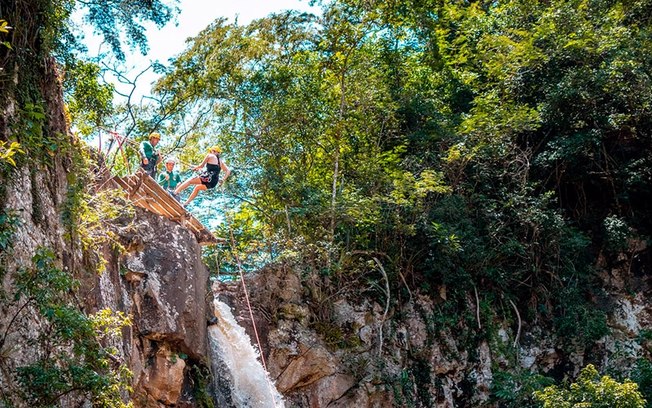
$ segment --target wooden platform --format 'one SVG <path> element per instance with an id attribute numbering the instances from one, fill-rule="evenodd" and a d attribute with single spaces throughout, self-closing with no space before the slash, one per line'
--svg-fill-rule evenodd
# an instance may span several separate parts
<path id="1" fill-rule="evenodd" d="M 123 177 L 113 176 L 112 179 L 118 186 L 126 191 L 129 198 L 135 205 L 179 223 L 194 233 L 200 245 L 207 245 L 219 242 L 224 240 L 217 238 L 198 220 L 194 217 L 175 199 L 153 179 L 140 168 L 134 175 Z"/>

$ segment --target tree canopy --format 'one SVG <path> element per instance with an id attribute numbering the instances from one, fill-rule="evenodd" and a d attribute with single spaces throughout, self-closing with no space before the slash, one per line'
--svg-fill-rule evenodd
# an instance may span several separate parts
<path id="1" fill-rule="evenodd" d="M 361 251 L 383 253 L 391 260 L 393 272 L 414 287 L 431 288 L 444 284 L 463 291 L 481 285 L 528 304 L 535 292 L 540 305 L 560 318 L 589 319 L 587 338 L 594 338 L 605 330 L 595 309 L 569 310 L 546 296 L 553 287 L 579 299 L 590 297 L 593 256 L 626 236 L 647 236 L 651 224 L 643 204 L 650 197 L 650 28 L 646 2 L 584 0 L 483 2 L 437 1 L 360 2 L 351 0 L 328 3 L 319 17 L 289 11 L 242 26 L 218 20 L 196 36 L 156 87 L 173 124 L 194 117 L 205 126 L 195 134 L 201 145 L 202 136 L 223 143 L 238 172 L 231 192 L 244 198 L 263 235 L 276 243 L 306 241 L 322 247 L 332 262 Z"/>

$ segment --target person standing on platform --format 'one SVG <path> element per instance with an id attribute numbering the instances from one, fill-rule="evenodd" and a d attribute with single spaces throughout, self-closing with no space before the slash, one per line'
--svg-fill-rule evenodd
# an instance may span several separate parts
<path id="1" fill-rule="evenodd" d="M 179 201 L 179 196 L 173 192 L 180 182 L 181 184 L 181 178 L 179 172 L 174 169 L 175 168 L 176 160 L 170 157 L 166 159 L 165 164 L 165 171 L 161 172 L 158 177 L 158 184 L 162 186 L 168 193 L 178 201 Z"/>
<path id="2" fill-rule="evenodd" d="M 154 132 L 149 135 L 149 141 L 144 141 L 140 143 L 139 151 L 141 158 L 141 166 L 145 171 L 148 174 L 153 178 L 156 179 L 157 165 L 160 157 L 158 151 L 156 150 L 156 146 L 160 140 L 161 137 L 159 133 Z"/>

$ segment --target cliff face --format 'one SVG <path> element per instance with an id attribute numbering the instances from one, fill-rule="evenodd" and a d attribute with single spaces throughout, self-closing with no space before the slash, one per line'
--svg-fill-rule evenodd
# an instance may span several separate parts
<path id="1" fill-rule="evenodd" d="M 201 262 L 200 248 L 191 232 L 166 219 L 138 210 L 114 220 L 108 228 L 114 232 L 112 243 L 101 248 L 106 262 L 106 270 L 99 274 L 88 268 L 87 257 L 92 256 L 63 237 L 67 234 L 61 222 L 59 203 L 65 202 L 66 183 L 61 180 L 53 183 L 52 178 L 65 172 L 50 171 L 38 172 L 31 182 L 26 169 L 22 169 L 23 176 L 9 186 L 3 210 L 18 213 L 20 226 L 15 235 L 9 268 L 4 279 L 4 293 L 14 293 L 14 272 L 30 265 L 39 248 L 51 248 L 55 255 L 54 263 L 80 280 L 79 298 L 82 308 L 87 314 L 94 314 L 105 308 L 131 316 L 131 325 L 123 329 L 121 342 L 114 344 L 119 350 L 117 354 L 133 373 L 134 398 L 139 406 L 169 406 L 193 400 L 191 377 L 193 366 L 203 367 L 207 364 L 206 323 L 206 290 L 208 272 Z M 19 311 L 24 302 L 6 302 L 0 326 L 8 335 L 3 351 L 3 361 L 9 369 L 4 372 L 3 384 L 15 383 L 15 369 L 29 364 L 42 350 L 29 344 L 42 335 L 42 324 L 32 309 L 40 307 L 36 303 Z M 35 199 L 39 201 L 40 217 L 34 215 Z"/>
<path id="2" fill-rule="evenodd" d="M 133 399 L 136 406 L 154 407 L 195 405 L 198 387 L 205 385 L 200 378 L 208 366 L 206 330 L 206 300 L 208 273 L 201 261 L 201 250 L 194 236 L 176 223 L 131 207 L 123 199 L 83 196 L 102 183 L 85 174 L 83 147 L 69 133 L 64 119 L 61 89 L 52 61 L 50 60 L 41 92 L 46 98 L 42 128 L 44 142 L 55 135 L 61 143 L 52 153 L 19 160 L 16 168 L 5 163 L 0 178 L 0 222 L 2 287 L 0 304 L 0 405 L 31 406 L 35 404 L 56 403 L 62 406 L 76 406 L 92 397 L 89 388 L 102 386 L 100 380 L 84 377 L 88 381 L 81 387 L 73 374 L 89 363 L 88 357 L 109 356 L 112 366 L 129 368 L 133 376 L 125 381 L 134 388 L 131 396 L 122 390 L 123 400 Z M 98 331 L 100 342 L 80 337 L 80 326 L 103 310 L 111 310 L 112 317 L 122 312 L 132 323 L 122 329 L 121 335 L 109 338 Z M 5 107 L 2 135 L 24 130 L 5 127 L 17 112 L 11 100 Z M 105 372 L 107 367 L 93 366 L 87 375 L 97 370 Z M 46 375 L 59 373 L 50 381 Z M 85 356 L 75 361 L 77 352 Z"/>
<path id="3" fill-rule="evenodd" d="M 384 310 L 386 298 L 364 298 L 362 285 L 327 298 L 316 296 L 326 283 L 317 276 L 304 276 L 289 264 L 270 267 L 249 278 L 250 296 L 270 375 L 293 407 L 383 407 L 406 406 L 441 407 L 498 407 L 499 403 L 489 397 L 493 391 L 513 392 L 538 374 L 559 380 L 566 376 L 574 378 L 582 367 L 590 363 L 619 375 L 630 376 L 638 361 L 651 359 L 652 345 L 646 335 L 652 328 L 652 282 L 646 259 L 651 250 L 642 242 L 633 242 L 621 265 L 609 268 L 601 263 L 603 284 L 608 291 L 608 302 L 612 305 L 608 320 L 610 333 L 591 346 L 566 344 L 540 323 L 525 316 L 508 320 L 496 311 L 477 310 L 474 294 L 469 294 L 466 304 L 468 316 L 450 316 L 451 321 L 443 321 L 438 311 L 445 302 L 445 290 L 437 299 L 413 293 L 412 298 L 399 301 L 391 295 L 391 309 L 385 318 Z M 219 296 L 232 306 L 253 340 L 253 330 L 241 288 L 237 283 L 221 284 Z M 514 406 L 526 406 L 514 399 Z"/>
<path id="4" fill-rule="evenodd" d="M 19 213 L 20 227 L 15 235 L 11 260 L 4 281 L 4 293 L 15 293 L 13 278 L 15 271 L 31 264 L 33 255 L 42 247 L 51 248 L 55 255 L 55 263 L 80 280 L 79 299 L 85 312 L 92 315 L 105 308 L 131 316 L 131 325 L 123 329 L 121 342 L 114 344 L 119 350 L 117 354 L 133 373 L 134 398 L 138 406 L 169 406 L 193 400 L 192 383 L 193 367 L 202 367 L 207 364 L 206 325 L 206 290 L 208 272 L 201 262 L 200 248 L 191 232 L 168 220 L 142 211 L 136 211 L 133 216 L 123 216 L 115 220 L 111 228 L 115 234 L 113 244 L 120 244 L 124 249 L 116 250 L 106 246 L 102 249 L 107 262 L 105 271 L 99 274 L 92 270 L 85 269 L 85 257 L 90 256 L 65 238 L 65 228 L 61 225 L 59 203 L 64 202 L 66 183 L 53 190 L 51 177 L 56 176 L 56 172 L 39 172 L 32 183 L 27 173 L 8 188 L 4 210 Z M 5 302 L 3 317 L 0 321 L 0 328 L 8 334 L 3 351 L 3 361 L 9 369 L 4 372 L 3 384 L 15 384 L 14 370 L 30 363 L 42 350 L 29 344 L 42 335 L 42 323 L 31 313 L 37 304 L 19 311 L 24 302 Z M 38 219 L 34 214 L 34 200 L 38 200 L 42 216 Z"/>
<path id="5" fill-rule="evenodd" d="M 169 406 L 193 400 L 191 366 L 202 366 L 208 363 L 206 328 L 206 300 L 208 271 L 201 262 L 201 251 L 193 234 L 179 225 L 166 219 L 137 209 L 135 217 L 123 217 L 117 220 L 115 227 L 118 239 L 125 249 L 121 254 L 108 251 L 107 271 L 97 277 L 96 284 L 89 282 L 82 286 L 90 291 L 85 297 L 88 310 L 112 309 L 122 311 L 132 316 L 132 325 L 126 328 L 123 337 L 122 351 L 134 377 L 134 398 L 140 406 Z"/>

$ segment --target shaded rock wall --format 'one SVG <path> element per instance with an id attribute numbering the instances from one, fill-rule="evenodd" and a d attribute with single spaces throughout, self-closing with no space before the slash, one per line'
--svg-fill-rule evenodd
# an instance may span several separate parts
<path id="1" fill-rule="evenodd" d="M 201 251 L 193 234 L 177 224 L 158 216 L 137 209 L 135 216 L 123 216 L 111 227 L 115 233 L 114 239 L 124 247 L 124 252 L 104 247 L 104 255 L 107 260 L 106 270 L 100 274 L 83 268 L 85 255 L 82 250 L 65 239 L 65 228 L 61 225 L 59 205 L 65 198 L 65 183 L 61 184 L 62 188 L 50 190 L 49 174 L 57 175 L 53 172 L 38 172 L 32 183 L 28 176 L 18 178 L 8 189 L 4 210 L 14 210 L 19 215 L 21 226 L 16 234 L 10 269 L 4 278 L 3 285 L 6 293 L 12 293 L 12 271 L 28 266 L 38 247 L 52 248 L 57 256 L 57 263 L 81 280 L 80 299 L 86 312 L 91 314 L 106 308 L 131 315 L 132 325 L 124 330 L 122 343 L 117 344 L 122 359 L 133 372 L 134 400 L 136 406 L 158 407 L 175 406 L 183 402 L 193 405 L 191 365 L 208 366 L 206 327 L 206 300 L 208 273 L 201 261 Z M 39 322 L 29 314 L 18 314 L 20 319 L 10 322 L 11 318 L 17 314 L 18 303 L 3 311 L 0 320 L 0 329 L 7 330 L 9 335 L 2 353 L 10 369 L 27 364 L 37 351 L 30 347 L 30 342 L 39 335 Z M 34 199 L 39 201 L 40 217 L 34 217 Z"/>
<path id="2" fill-rule="evenodd" d="M 83 287 L 89 289 L 86 297 L 89 310 L 108 308 L 124 311 L 132 316 L 133 325 L 125 331 L 123 347 L 124 354 L 134 375 L 135 401 L 141 406 L 171 406 L 184 401 L 192 404 L 193 396 L 190 390 L 193 381 L 189 364 L 208 366 L 207 334 L 206 329 L 208 272 L 201 260 L 201 250 L 193 234 L 178 224 L 137 208 L 135 217 L 121 217 L 114 226 L 117 237 L 125 249 L 123 254 L 106 249 L 105 254 L 108 260 L 107 271 L 99 277 L 99 284 L 85 283 Z"/>

